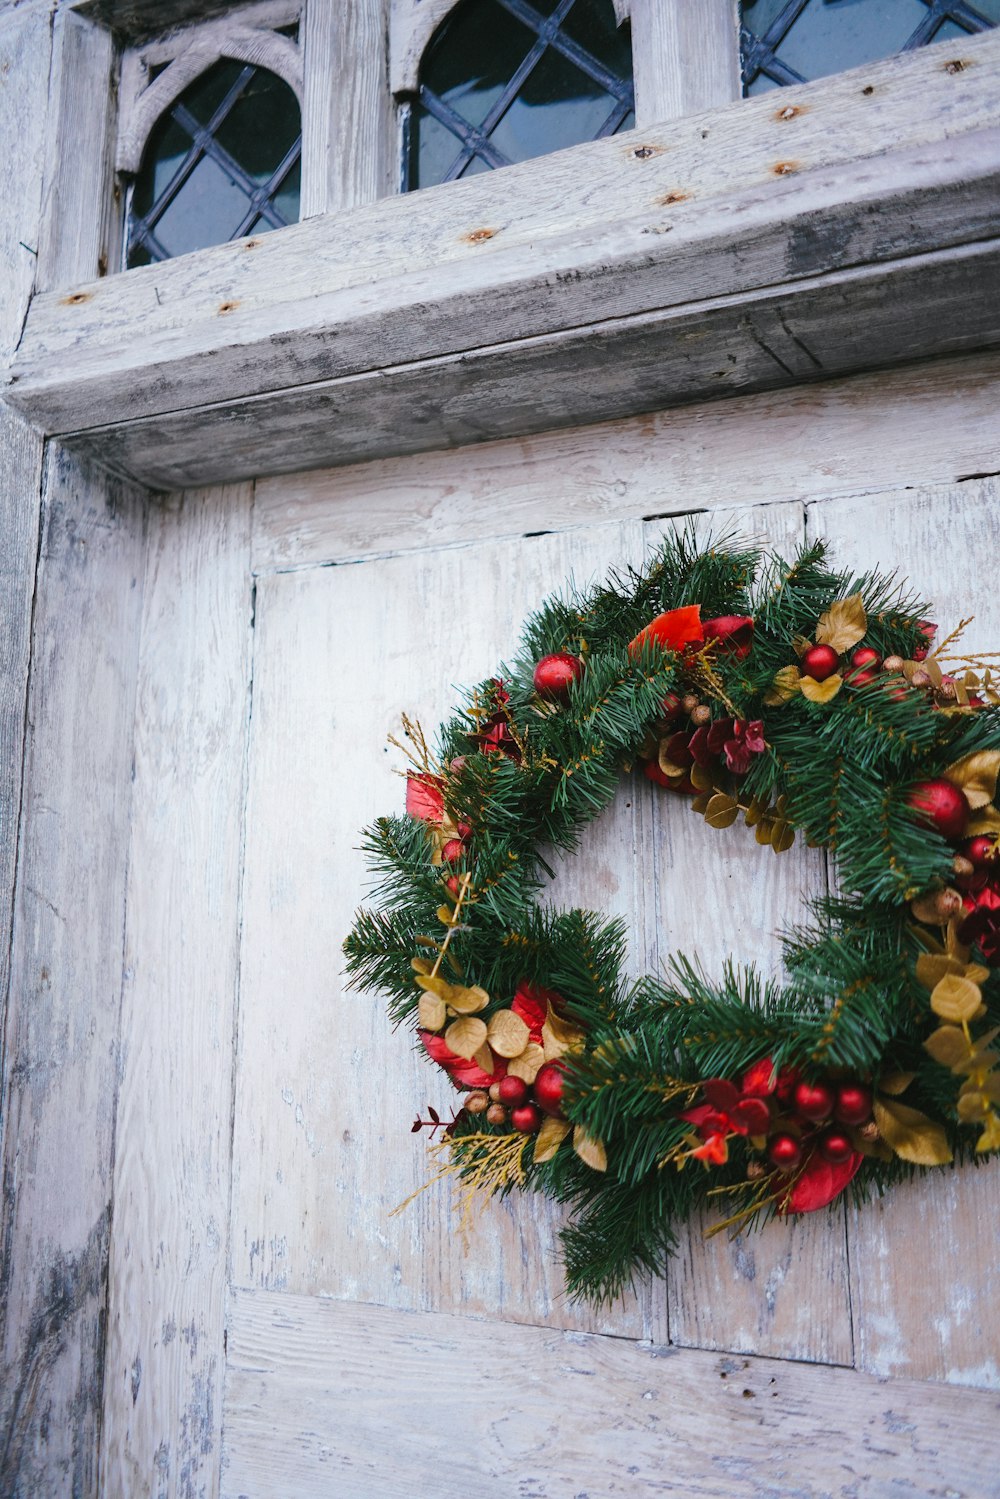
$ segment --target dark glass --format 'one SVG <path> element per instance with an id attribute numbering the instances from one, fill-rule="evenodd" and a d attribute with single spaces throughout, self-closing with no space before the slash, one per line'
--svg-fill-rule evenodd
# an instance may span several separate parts
<path id="1" fill-rule="evenodd" d="M 220 243 L 249 232 L 260 233 L 298 219 L 301 174 L 297 155 L 301 139 L 299 106 L 292 88 L 269 71 L 222 59 L 187 87 L 152 131 L 132 195 L 129 225 L 128 266 L 137 266 Z"/>
<path id="2" fill-rule="evenodd" d="M 411 189 L 467 176 L 576 144 L 632 126 L 632 64 L 628 29 L 617 27 L 611 0 L 463 0 L 435 32 L 422 62 L 419 95 L 411 110 L 405 179 Z"/>

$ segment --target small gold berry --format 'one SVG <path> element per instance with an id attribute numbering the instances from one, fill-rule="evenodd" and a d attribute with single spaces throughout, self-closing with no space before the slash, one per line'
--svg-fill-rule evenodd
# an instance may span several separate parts
<path id="1" fill-rule="evenodd" d="M 494 1082 L 489 1089 L 489 1098 L 495 1103 L 499 1102 L 500 1098 L 499 1082 Z"/>
<path id="2" fill-rule="evenodd" d="M 507 1119 L 507 1110 L 501 1103 L 492 1103 L 488 1109 L 486 1114 L 487 1122 L 492 1125 L 499 1125 L 505 1123 Z"/>
<path id="3" fill-rule="evenodd" d="M 681 707 L 686 714 L 691 714 L 699 705 L 699 700 L 696 695 L 689 693 L 684 696 L 681 701 Z"/>
<path id="4" fill-rule="evenodd" d="M 485 1092 L 477 1090 L 467 1094 L 464 1106 L 467 1112 L 474 1115 L 478 1115 L 486 1111 L 489 1106 L 489 1100 Z"/>
<path id="5" fill-rule="evenodd" d="M 889 673 L 902 673 L 904 662 L 903 658 L 897 655 L 892 655 L 885 658 L 883 665 L 883 669 Z"/>
<path id="6" fill-rule="evenodd" d="M 709 706 L 700 704 L 692 710 L 690 716 L 692 722 L 698 726 L 704 726 L 711 722 L 711 710 Z"/>

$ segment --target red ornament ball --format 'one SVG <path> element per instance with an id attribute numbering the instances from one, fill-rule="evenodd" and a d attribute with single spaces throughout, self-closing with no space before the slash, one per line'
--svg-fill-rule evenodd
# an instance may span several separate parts
<path id="1" fill-rule="evenodd" d="M 855 650 L 851 658 L 852 665 L 857 668 L 878 668 L 881 664 L 881 656 L 872 648 L 863 646 Z"/>
<path id="2" fill-rule="evenodd" d="M 811 1083 L 806 1081 L 802 1081 L 797 1084 L 793 1096 L 793 1107 L 799 1115 L 816 1123 L 829 1117 L 833 1111 L 836 1097 L 833 1089 L 829 1084 L 822 1082 Z"/>
<path id="3" fill-rule="evenodd" d="M 964 793 L 950 782 L 941 777 L 919 783 L 907 797 L 908 804 L 920 814 L 920 820 L 949 841 L 956 842 L 961 838 L 967 825 L 970 809 Z"/>
<path id="4" fill-rule="evenodd" d="M 561 1113 L 563 1086 L 563 1068 L 557 1061 L 544 1064 L 536 1076 L 534 1084 L 534 1097 L 538 1107 L 548 1114 L 556 1116 Z"/>
<path id="5" fill-rule="evenodd" d="M 800 658 L 800 669 L 819 683 L 837 672 L 840 659 L 838 653 L 830 646 L 823 643 L 810 647 Z"/>
<path id="6" fill-rule="evenodd" d="M 533 1103 L 527 1103 L 517 1107 L 513 1108 L 511 1112 L 511 1123 L 516 1130 L 522 1133 L 528 1134 L 536 1132 L 541 1124 L 541 1115 L 539 1110 Z"/>
<path id="7" fill-rule="evenodd" d="M 822 1157 L 832 1164 L 840 1164 L 848 1160 L 853 1153 L 853 1144 L 849 1136 L 841 1130 L 831 1129 L 824 1134 L 819 1143 L 819 1151 Z"/>
<path id="8" fill-rule="evenodd" d="M 528 1091 L 527 1085 L 521 1078 L 508 1074 L 499 1081 L 498 1088 L 499 1102 L 509 1105 L 519 1105 L 527 1101 Z"/>
<path id="9" fill-rule="evenodd" d="M 449 863 L 457 862 L 463 857 L 464 849 L 464 845 L 461 839 L 457 838 L 453 838 L 448 840 L 442 848 L 441 853 L 442 860 Z"/>
<path id="10" fill-rule="evenodd" d="M 845 1083 L 838 1086 L 834 1111 L 834 1117 L 839 1123 L 855 1126 L 865 1123 L 872 1115 L 873 1096 L 871 1089 L 859 1083 Z"/>
<path id="11" fill-rule="evenodd" d="M 791 1171 L 799 1164 L 802 1158 L 802 1148 L 801 1143 L 795 1136 L 788 1133 L 778 1133 L 771 1137 L 767 1146 L 767 1154 L 772 1163 L 782 1171 Z"/>
<path id="12" fill-rule="evenodd" d="M 972 863 L 974 869 L 979 870 L 984 869 L 997 858 L 997 843 L 995 839 L 985 835 L 981 835 L 969 840 L 961 846 L 960 853 Z"/>
<path id="13" fill-rule="evenodd" d="M 573 683 L 579 680 L 583 673 L 583 663 L 578 657 L 565 653 L 556 653 L 544 657 L 537 663 L 533 676 L 533 683 L 536 691 L 542 696 L 554 699 L 565 700 Z"/>

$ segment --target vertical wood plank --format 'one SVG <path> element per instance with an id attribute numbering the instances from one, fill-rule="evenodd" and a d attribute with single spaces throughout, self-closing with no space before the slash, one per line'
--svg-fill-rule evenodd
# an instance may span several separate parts
<path id="1" fill-rule="evenodd" d="M 690 0 L 630 0 L 637 127 L 641 129 L 666 120 L 707 111 L 741 98 L 738 0 L 701 0 L 694 6 Z"/>
<path id="2" fill-rule="evenodd" d="M 454 1092 L 402 1034 L 393 1035 L 378 998 L 343 992 L 341 943 L 366 892 L 358 829 L 403 802 L 398 757 L 384 746 L 405 708 L 432 731 L 455 703 L 454 684 L 490 674 L 513 648 L 524 615 L 575 569 L 580 580 L 637 554 L 639 527 L 613 526 L 259 579 L 235 1139 L 233 1274 L 237 1284 L 427 1309 L 439 1307 L 570 1327 L 595 1326 L 633 1336 L 665 1333 L 659 1311 L 629 1302 L 603 1317 L 561 1301 L 562 1279 L 555 1261 L 558 1214 L 543 1201 L 514 1198 L 485 1209 L 465 1255 L 443 1187 L 431 1188 L 398 1217 L 388 1215 L 428 1177 L 424 1153 L 407 1128 L 417 1110 L 432 1102 L 447 1116 Z M 636 926 L 634 802 L 626 787 L 559 892 L 625 915 Z"/>
<path id="3" fill-rule="evenodd" d="M 305 78 L 301 218 L 343 211 L 390 195 L 395 177 L 395 139 L 393 106 L 388 83 L 388 17 L 386 0 L 340 0 L 335 6 L 327 0 L 306 0 L 304 23 Z"/>
<path id="4" fill-rule="evenodd" d="M 134 698 L 142 580 L 142 498 L 125 486 L 85 471 L 59 449 L 50 449 L 46 485 L 44 538 L 38 571 L 4 1083 L 3 1219 L 0 1248 L 0 1493 L 21 1498 L 96 1492 L 106 1305 L 106 1291 Z"/>
<path id="5" fill-rule="evenodd" d="M 234 1007 L 238 970 L 238 901 L 250 659 L 251 591 L 248 562 L 251 492 L 247 485 L 173 496 L 151 514 L 138 685 L 122 1019 L 122 1065 L 117 1125 L 102 1476 L 108 1494 L 214 1495 L 218 1484 L 229 1185 Z"/>
<path id="6" fill-rule="evenodd" d="M 0 156 L 0 264 L 4 268 L 0 283 L 0 370 L 10 360 L 19 340 L 30 297 L 35 286 L 45 155 L 45 120 L 48 97 L 52 39 L 51 5 L 35 4 L 0 13 L 0 138 L 6 145 Z M 7 147 L 17 141 L 17 151 Z"/>
<path id="7" fill-rule="evenodd" d="M 722 1215 L 705 1213 L 684 1229 L 668 1280 L 670 1339 L 675 1344 L 841 1364 L 853 1362 L 843 1209 L 830 1214 L 818 1213 L 732 1237 L 724 1232 L 706 1240 L 702 1234 Z M 658 960 L 662 964 L 679 951 L 699 961 L 709 976 L 720 976 L 726 958 L 755 963 L 765 976 L 781 963 L 778 933 L 805 913 L 804 902 L 827 887 L 822 854 L 798 846 L 778 858 L 755 843 L 751 832 L 739 823 L 722 833 L 713 831 L 679 799 L 664 793 L 656 801 Z M 721 511 L 697 521 L 698 536 L 719 535 L 731 526 L 790 556 L 805 536 L 803 506 L 791 503 Z M 662 531 L 662 522 L 648 527 L 651 537 Z"/>
<path id="8" fill-rule="evenodd" d="M 1000 1267 L 996 1254 L 1000 1206 L 1000 1163 L 994 1159 L 978 1167 L 944 1168 L 891 1191 L 883 1200 L 848 1213 L 857 1366 L 881 1375 L 911 1375 L 1000 1388 Z M 996 477 L 951 485 L 920 487 L 873 499 L 832 501 L 809 506 L 810 532 L 830 538 L 836 562 L 859 569 L 896 567 L 920 595 L 930 601 L 943 636 L 965 616 L 976 614 L 962 642 L 969 651 L 1000 649 L 1000 610 L 993 567 L 1000 548 L 1000 481 Z"/>

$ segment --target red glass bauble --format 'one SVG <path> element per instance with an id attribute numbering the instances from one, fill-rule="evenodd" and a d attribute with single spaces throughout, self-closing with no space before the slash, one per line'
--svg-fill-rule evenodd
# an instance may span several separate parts
<path id="1" fill-rule="evenodd" d="M 767 1154 L 772 1163 L 783 1171 L 789 1171 L 795 1168 L 800 1162 L 802 1158 L 802 1146 L 800 1141 L 793 1135 L 786 1133 L 779 1133 L 770 1138 L 767 1145 Z"/>
<path id="2" fill-rule="evenodd" d="M 824 1134 L 819 1143 L 819 1150 L 824 1159 L 833 1164 L 839 1164 L 848 1160 L 853 1155 L 853 1144 L 849 1136 L 841 1130 L 831 1129 Z"/>
<path id="3" fill-rule="evenodd" d="M 834 1116 L 840 1123 L 857 1126 L 863 1124 L 871 1117 L 873 1097 L 871 1089 L 859 1083 L 845 1083 L 838 1086 L 834 1110 Z"/>
<path id="4" fill-rule="evenodd" d="M 840 659 L 838 654 L 830 645 L 820 644 L 811 647 L 802 654 L 799 662 L 802 672 L 819 682 L 825 680 L 837 671 Z"/>
<path id="5" fill-rule="evenodd" d="M 949 781 L 942 778 L 937 778 L 919 783 L 907 796 L 908 804 L 920 814 L 920 820 L 939 833 L 948 841 L 957 842 L 965 831 L 970 811 L 968 803 L 963 792 Z"/>
<path id="6" fill-rule="evenodd" d="M 793 1105 L 796 1113 L 816 1123 L 829 1117 L 833 1111 L 835 1100 L 834 1090 L 829 1084 L 822 1082 L 811 1083 L 806 1081 L 801 1081 L 796 1086 L 793 1096 Z"/>
<path id="7" fill-rule="evenodd" d="M 579 680 L 583 673 L 583 663 L 578 657 L 565 653 L 555 653 L 544 657 L 537 663 L 533 676 L 534 687 L 540 695 L 555 699 L 566 699 L 573 683 Z"/>
<path id="8" fill-rule="evenodd" d="M 448 840 L 442 848 L 441 853 L 442 860 L 449 863 L 456 862 L 462 858 L 464 851 L 464 846 L 462 840 L 457 838 L 453 838 Z"/>
<path id="9" fill-rule="evenodd" d="M 851 658 L 852 665 L 857 668 L 878 668 L 881 664 L 881 656 L 872 648 L 863 646 L 855 650 Z"/>
<path id="10" fill-rule="evenodd" d="M 557 1115 L 561 1114 L 561 1107 L 563 1087 L 563 1069 L 558 1062 L 551 1062 L 544 1065 L 536 1076 L 534 1084 L 534 1098 L 538 1106 L 548 1114 Z"/>
<path id="11" fill-rule="evenodd" d="M 997 858 L 997 844 L 995 839 L 985 835 L 980 835 L 965 842 L 960 849 L 960 853 L 973 864 L 974 869 L 984 869 Z"/>
<path id="12" fill-rule="evenodd" d="M 522 1079 L 512 1075 L 507 1075 L 500 1080 L 498 1087 L 498 1097 L 500 1102 L 509 1105 L 519 1105 L 527 1101 L 528 1091 L 527 1085 Z"/>
<path id="13" fill-rule="evenodd" d="M 520 1132 L 528 1134 L 536 1132 L 541 1124 L 541 1115 L 538 1108 L 533 1103 L 527 1103 L 517 1107 L 513 1108 L 511 1112 L 511 1122 L 514 1128 Z"/>

